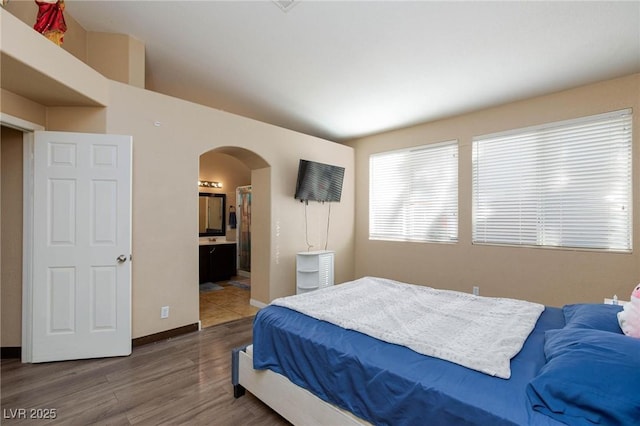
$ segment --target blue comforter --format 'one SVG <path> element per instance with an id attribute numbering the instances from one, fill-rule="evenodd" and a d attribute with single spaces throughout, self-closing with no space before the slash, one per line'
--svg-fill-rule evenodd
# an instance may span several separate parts
<path id="1" fill-rule="evenodd" d="M 421 355 L 405 347 L 386 343 L 363 334 L 341 328 L 282 307 L 268 306 L 257 314 L 254 324 L 253 342 L 254 346 L 253 359 L 255 369 L 269 369 L 285 376 L 295 384 L 307 389 L 322 399 L 349 411 L 373 424 L 386 425 L 554 425 L 561 424 L 547 416 L 533 410 L 526 394 L 526 386 L 546 363 L 543 349 L 546 330 L 561 328 L 565 325 L 562 309 L 546 308 L 519 354 L 512 359 L 512 377 L 507 380 L 490 376 L 443 360 Z"/>

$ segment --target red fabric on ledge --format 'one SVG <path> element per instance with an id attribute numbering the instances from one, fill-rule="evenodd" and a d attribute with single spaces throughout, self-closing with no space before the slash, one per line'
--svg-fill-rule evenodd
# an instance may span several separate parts
<path id="1" fill-rule="evenodd" d="M 66 32 L 67 28 L 63 14 L 64 8 L 64 0 L 59 0 L 54 3 L 50 3 L 48 2 L 35 0 L 35 2 L 39 8 L 34 29 L 39 32 L 45 35 L 50 32 L 55 32 L 62 33 Z"/>

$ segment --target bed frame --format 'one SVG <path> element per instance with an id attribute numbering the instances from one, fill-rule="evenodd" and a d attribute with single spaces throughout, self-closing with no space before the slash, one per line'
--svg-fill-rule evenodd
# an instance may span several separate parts
<path id="1" fill-rule="evenodd" d="M 234 349 L 232 355 L 232 383 L 234 387 L 234 394 L 236 398 L 242 396 L 245 389 L 261 400 L 293 424 L 298 425 L 371 425 L 367 422 L 355 416 L 349 412 L 326 402 L 305 389 L 294 384 L 285 377 L 270 370 L 253 370 L 253 344 L 242 348 Z"/>

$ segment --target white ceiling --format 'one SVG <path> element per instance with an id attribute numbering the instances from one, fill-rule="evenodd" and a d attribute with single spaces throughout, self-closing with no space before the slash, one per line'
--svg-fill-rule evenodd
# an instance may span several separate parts
<path id="1" fill-rule="evenodd" d="M 86 30 L 128 34 L 146 43 L 146 82 L 149 89 L 335 141 L 341 141 L 633 73 L 640 72 L 640 1 L 496 2 L 466 1 L 322 1 L 300 0 L 286 13 L 272 1 L 66 1 L 67 10 Z"/>

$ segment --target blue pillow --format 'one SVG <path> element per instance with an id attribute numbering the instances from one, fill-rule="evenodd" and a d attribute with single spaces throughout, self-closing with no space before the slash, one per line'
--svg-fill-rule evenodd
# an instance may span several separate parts
<path id="1" fill-rule="evenodd" d="M 616 314 L 624 308 L 620 305 L 598 304 L 574 304 L 572 305 L 566 305 L 562 308 L 565 319 L 565 328 L 574 328 L 593 329 L 607 331 L 622 334 Z"/>
<path id="2" fill-rule="evenodd" d="M 545 336 L 545 354 L 548 360 L 539 373 L 527 386 L 526 392 L 534 410 L 545 414 L 557 420 L 571 425 L 592 424 L 637 424 L 640 420 L 640 339 L 635 339 L 622 334 L 590 329 L 561 329 L 546 331 Z"/>

